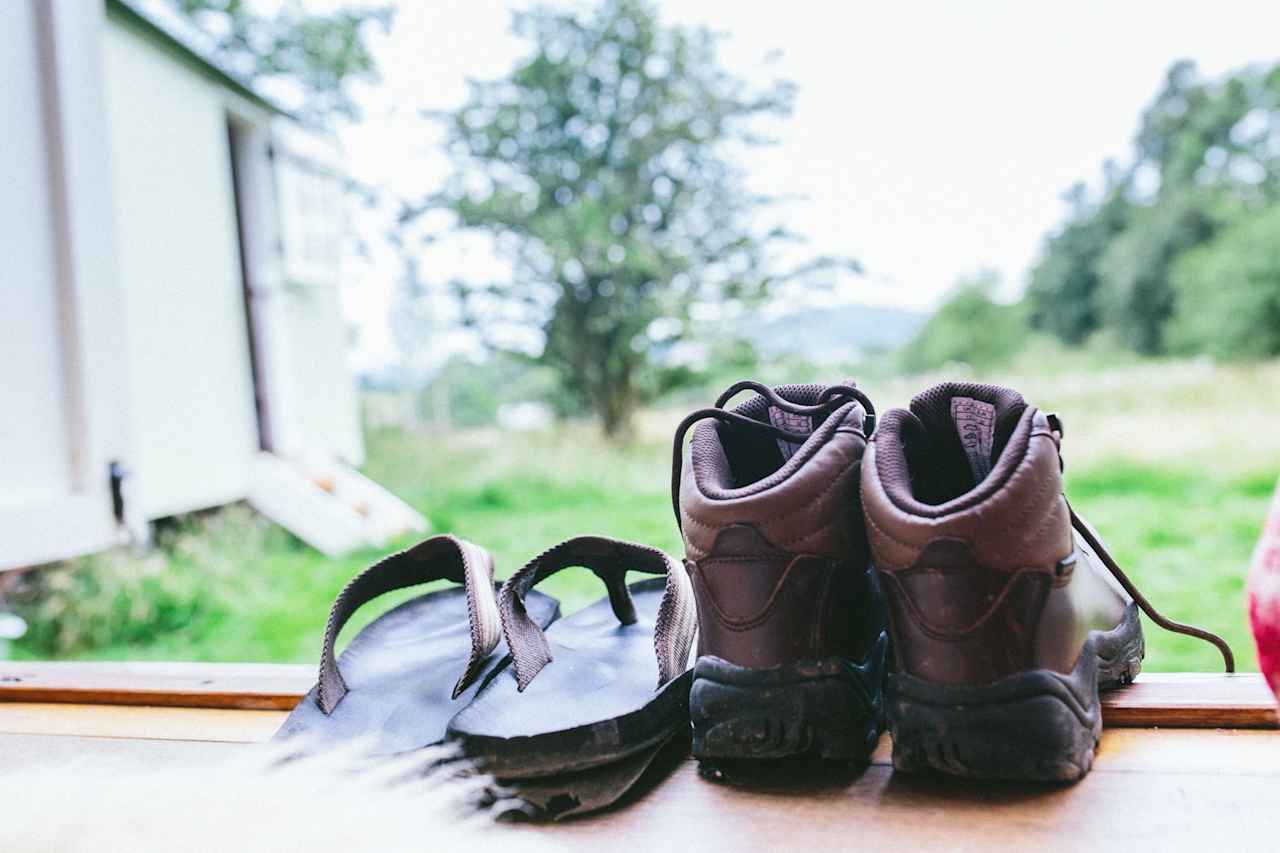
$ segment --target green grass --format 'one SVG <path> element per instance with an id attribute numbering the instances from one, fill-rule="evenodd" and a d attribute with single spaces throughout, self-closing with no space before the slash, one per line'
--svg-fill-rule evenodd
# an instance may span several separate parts
<path id="1" fill-rule="evenodd" d="M 1243 669 L 1256 667 L 1244 616 L 1243 578 L 1280 470 L 1280 437 L 1272 419 L 1280 407 L 1280 363 L 1246 367 L 1218 367 L 1196 362 L 1126 364 L 1112 368 L 999 375 L 1066 419 L 1067 491 L 1077 509 L 1095 525 L 1138 586 L 1167 616 L 1218 630 L 1233 644 Z M 56 645 L 45 631 L 14 646 L 19 656 L 313 662 L 329 606 L 344 582 L 379 555 L 375 550 L 328 561 L 241 507 L 189 522 L 165 549 L 148 559 L 122 554 L 95 557 L 47 572 L 59 582 L 41 581 L 24 610 L 29 620 L 48 618 L 56 625 L 101 624 L 89 637 Z M 669 494 L 669 433 L 683 412 L 668 408 L 643 415 L 635 442 L 619 447 L 603 442 L 589 424 L 570 424 L 539 434 L 506 434 L 489 429 L 440 434 L 381 431 L 369 434 L 367 473 L 420 509 L 438 532 L 451 531 L 482 544 L 494 554 L 501 577 L 543 549 L 574 534 L 592 533 L 639 540 L 680 554 Z M 1215 650 L 1203 643 L 1168 634 L 1148 623 L 1148 670 L 1213 670 L 1219 665 Z M 545 583 L 569 611 L 604 594 L 597 580 L 587 572 L 566 572 Z M 932 378 L 866 383 L 881 405 L 900 404 Z M 128 631 L 130 601 L 153 595 L 160 617 Z M 376 605 L 358 614 L 346 636 L 380 612 Z M 392 603 L 412 593 L 387 596 Z"/>
<path id="2" fill-rule="evenodd" d="M 417 506 L 440 532 L 453 532 L 484 545 L 494 556 L 498 575 L 507 576 L 544 549 L 576 534 L 596 534 L 644 542 L 680 554 L 680 540 L 669 501 L 669 446 L 655 435 L 645 434 L 622 448 L 603 441 L 589 424 L 569 424 L 543 434 L 505 434 L 491 429 L 444 437 L 442 442 L 396 432 L 373 433 L 367 438 L 370 461 L 366 472 Z M 603 588 L 593 574 L 568 571 L 549 579 L 541 587 L 562 599 L 566 612 L 603 596 Z"/>
<path id="3" fill-rule="evenodd" d="M 1074 507 L 1097 527 L 1115 558 L 1153 604 L 1168 617 L 1206 627 L 1223 635 L 1234 649 L 1242 668 L 1255 669 L 1254 653 L 1246 622 L 1244 596 L 1245 573 L 1276 483 L 1275 472 L 1267 473 L 1267 491 L 1261 491 L 1262 477 L 1220 478 L 1202 471 L 1156 469 L 1119 462 L 1069 474 L 1066 487 Z M 1218 652 L 1201 641 L 1163 631 L 1147 621 L 1148 670 L 1213 670 L 1221 666 Z"/>

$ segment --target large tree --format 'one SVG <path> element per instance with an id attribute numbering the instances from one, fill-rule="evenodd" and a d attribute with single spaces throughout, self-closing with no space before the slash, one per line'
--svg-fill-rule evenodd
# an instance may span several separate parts
<path id="1" fill-rule="evenodd" d="M 793 90 L 786 82 L 755 89 L 726 71 L 716 62 L 715 39 L 708 31 L 661 26 L 652 6 L 642 0 L 607 0 L 586 15 L 544 8 L 514 16 L 514 30 L 531 44 L 528 54 L 502 79 L 472 82 L 468 101 L 444 117 L 456 173 L 443 190 L 422 206 L 448 208 L 461 228 L 488 233 L 510 262 L 511 275 L 498 281 L 454 281 L 472 320 L 494 347 L 510 346 L 499 332 L 514 325 L 536 329 L 535 358 L 556 370 L 564 390 L 584 410 L 597 414 L 607 435 L 626 433 L 634 409 L 658 388 L 660 354 L 690 329 L 691 306 L 743 303 L 762 297 L 772 286 L 838 263 L 825 257 L 783 268 L 774 247 L 791 237 L 783 228 L 758 228 L 758 209 L 771 200 L 749 193 L 731 154 L 762 142 L 758 120 L 789 114 Z"/>

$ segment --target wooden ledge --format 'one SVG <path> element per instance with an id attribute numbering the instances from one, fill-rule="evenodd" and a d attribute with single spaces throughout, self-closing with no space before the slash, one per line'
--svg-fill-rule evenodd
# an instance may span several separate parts
<path id="1" fill-rule="evenodd" d="M 1104 729 L 1091 775 L 1076 785 L 992 783 L 895 773 L 891 767 L 889 737 L 883 737 L 866 771 L 834 782 L 759 784 L 742 788 L 699 779 L 696 762 L 678 754 L 622 807 L 555 825 L 501 825 L 483 846 L 599 852 L 606 844 L 641 851 L 686 849 L 708 838 L 701 846 L 751 853 L 755 851 L 867 849 L 885 853 L 927 850 L 1272 850 L 1280 828 L 1275 796 L 1280 780 L 1280 738 L 1274 731 L 1158 728 Z M 58 826 L 45 809 L 34 820 L 23 809 L 30 787 L 90 829 L 101 829 L 104 790 L 123 816 L 93 838 L 119 844 L 146 821 L 184 819 L 182 809 L 201 811 L 230 786 L 251 784 L 271 798 L 275 834 L 251 836 L 259 848 L 295 822 L 311 827 L 325 816 L 313 802 L 298 800 L 268 783 L 247 780 L 257 743 L 270 738 L 286 712 L 20 703 L 0 704 L 0 782 L 10 773 L 11 810 L 24 849 L 48 840 Z M 155 774 L 172 774 L 172 792 L 156 798 Z M 424 845 L 420 835 L 394 840 L 403 847 Z M 230 796 L 219 814 L 224 816 L 245 799 Z M 217 834 L 216 824 L 201 824 Z"/>
<path id="2" fill-rule="evenodd" d="M 1276 699 L 1260 673 L 1152 673 L 1140 675 L 1132 685 L 1103 695 L 1102 701 L 1105 725 L 1113 727 L 1250 728 L 1280 728 Z"/>
<path id="3" fill-rule="evenodd" d="M 33 662 L 0 662 L 0 702 L 64 703 L 264 710 L 290 710 L 316 682 L 315 666 L 284 664 Z M 1141 675 L 1133 685 L 1103 695 L 1104 724 L 1110 727 L 1233 728 L 1280 728 L 1275 700 L 1260 674 L 1153 673 Z"/>
<path id="4" fill-rule="evenodd" d="M 0 702 L 63 703 L 261 710 L 291 710 L 316 682 L 317 668 L 309 665 L 139 662 L 0 662 Z"/>

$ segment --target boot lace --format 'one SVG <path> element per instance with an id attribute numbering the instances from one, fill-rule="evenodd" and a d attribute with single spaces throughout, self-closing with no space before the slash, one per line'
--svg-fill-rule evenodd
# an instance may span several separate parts
<path id="1" fill-rule="evenodd" d="M 867 395 L 850 382 L 829 386 L 820 393 L 817 403 L 812 405 L 797 404 L 783 398 L 772 388 L 753 380 L 743 380 L 733 384 L 719 396 L 712 407 L 695 410 L 683 419 L 676 429 L 673 442 L 671 490 L 673 511 L 679 528 L 683 528 L 679 497 L 684 442 L 689 430 L 699 422 L 709 419 L 757 430 L 775 438 L 798 444 L 803 443 L 809 435 L 790 432 L 774 425 L 724 408 L 731 399 L 743 391 L 751 391 L 761 396 L 772 406 L 796 415 L 826 415 L 852 400 L 859 402 L 867 413 L 863 428 L 868 435 L 874 430 L 875 414 L 874 407 Z"/>
<path id="2" fill-rule="evenodd" d="M 1226 673 L 1235 673 L 1234 653 L 1225 640 L 1213 632 L 1173 620 L 1161 614 L 1141 592 L 1121 568 L 1092 529 L 1067 502 L 1072 526 L 1090 546 L 1120 585 L 1151 621 L 1167 631 L 1199 639 L 1216 647 L 1222 656 Z M 1055 441 L 1058 445 L 1060 465 L 1065 466 L 1061 453 L 1063 430 L 1061 419 L 1056 415 L 1048 415 Z"/>

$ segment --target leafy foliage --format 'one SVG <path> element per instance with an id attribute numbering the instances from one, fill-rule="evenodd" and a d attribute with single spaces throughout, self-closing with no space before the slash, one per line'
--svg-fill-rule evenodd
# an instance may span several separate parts
<path id="1" fill-rule="evenodd" d="M 296 0 L 283 3 L 273 16 L 259 14 L 245 0 L 170 0 L 174 8 L 211 37 L 216 54 L 224 64 L 252 82 L 287 80 L 300 91 L 299 113 L 322 122 L 333 114 L 354 118 L 359 114 L 347 88 L 353 80 L 377 81 L 376 65 L 365 40 L 368 26 L 374 24 L 389 28 L 392 14 L 390 7 L 341 9 L 329 14 L 310 13 Z"/>
<path id="2" fill-rule="evenodd" d="M 1275 287 L 1268 246 L 1248 224 L 1280 195 L 1280 66 L 1245 69 L 1218 81 L 1201 79 L 1193 63 L 1174 63 L 1160 92 L 1144 112 L 1135 138 L 1133 163 L 1122 172 L 1109 171 L 1100 202 L 1091 203 L 1080 185 L 1068 196 L 1073 208 L 1065 226 L 1047 241 L 1042 258 L 1033 271 L 1027 295 L 1032 323 L 1075 345 L 1100 328 L 1112 328 L 1119 340 L 1142 354 L 1170 350 L 1263 355 L 1279 351 L 1265 334 L 1242 338 L 1251 327 L 1234 312 L 1266 303 L 1263 292 Z M 1231 289 L 1189 279 L 1195 274 L 1216 275 L 1233 282 Z M 1212 245 L 1251 256 L 1213 258 Z"/>
<path id="3" fill-rule="evenodd" d="M 1226 358 L 1257 358 L 1280 354 L 1280 239 L 1280 206 L 1272 205 L 1263 211 L 1240 218 L 1210 242 L 1179 257 L 1171 275 L 1178 306 L 1169 328 L 1169 347 L 1179 352 L 1203 352 Z"/>
<path id="4" fill-rule="evenodd" d="M 1106 323 L 1117 331 L 1121 341 L 1139 353 L 1154 354 L 1163 351 L 1163 330 L 1174 310 L 1175 295 L 1170 278 L 1170 269 L 1180 253 L 1205 241 L 1212 235 L 1215 226 L 1210 205 L 1206 204 L 1203 194 L 1188 192 L 1167 197 L 1160 204 L 1135 209 L 1131 215 L 1129 225 L 1110 242 L 1098 263 L 1102 285 L 1097 296 L 1098 308 Z"/>
<path id="5" fill-rule="evenodd" d="M 976 369 L 984 369 L 1007 362 L 1025 342 L 1027 327 L 1024 305 L 1001 305 L 992 298 L 998 281 L 994 274 L 983 273 L 960 284 L 955 293 L 936 311 L 902 352 L 903 368 L 912 372 L 919 372 L 954 364 L 963 364 Z"/>
<path id="6" fill-rule="evenodd" d="M 1100 326 L 1098 300 L 1101 278 L 1099 263 L 1111 242 L 1124 229 L 1130 206 L 1114 185 L 1099 205 L 1089 203 L 1085 186 L 1077 183 L 1066 196 L 1073 209 L 1067 222 L 1051 240 L 1044 258 L 1032 271 L 1026 295 L 1032 327 L 1052 333 L 1066 343 L 1074 345 L 1082 342 Z"/>
<path id="7" fill-rule="evenodd" d="M 607 434 L 624 432 L 637 405 L 662 390 L 673 375 L 660 369 L 661 355 L 690 330 L 690 308 L 700 303 L 726 309 L 759 299 L 777 285 L 837 264 L 824 257 L 781 272 L 770 249 L 792 237 L 784 229 L 756 230 L 751 215 L 770 200 L 749 193 L 730 155 L 762 142 L 757 121 L 789 113 L 793 88 L 781 81 L 758 91 L 724 70 L 716 61 L 715 38 L 706 31 L 661 26 L 652 7 L 642 0 L 607 0 L 586 15 L 543 9 L 515 16 L 515 32 L 530 42 L 532 51 L 502 80 L 472 82 L 468 103 L 444 118 L 457 171 L 445 190 L 422 206 L 450 209 L 461 227 L 490 234 L 513 266 L 510 281 L 453 283 L 476 323 L 494 348 L 515 348 L 503 331 L 536 329 L 538 360 L 554 369 L 566 393 L 600 418 Z"/>
<path id="8" fill-rule="evenodd" d="M 123 549 L 104 552 L 33 571 L 23 577 L 11 601 L 31 627 L 24 645 L 42 655 L 62 656 L 113 643 L 150 643 L 174 632 L 188 632 L 192 623 L 214 624 L 232 608 L 238 596 L 251 594 L 252 578 L 241 573 L 264 548 L 294 547 L 292 538 L 244 506 L 233 506 L 217 512 L 180 518 L 157 530 L 156 547 L 143 556 Z"/>
<path id="9" fill-rule="evenodd" d="M 1280 172 L 1280 152 L 1275 143 L 1275 119 L 1280 110 L 1280 64 L 1269 69 L 1247 68 L 1218 81 L 1201 80 L 1193 62 L 1183 60 L 1174 64 L 1167 73 L 1164 87 L 1144 113 L 1135 143 L 1136 155 L 1135 169 L 1150 168 L 1158 178 L 1159 193 L 1174 192 L 1196 185 L 1220 187 L 1243 196 L 1254 196 L 1261 192 L 1274 192 Z"/>

